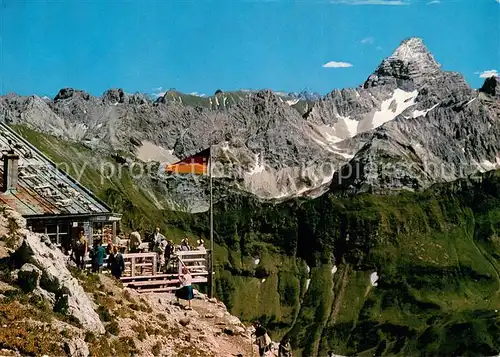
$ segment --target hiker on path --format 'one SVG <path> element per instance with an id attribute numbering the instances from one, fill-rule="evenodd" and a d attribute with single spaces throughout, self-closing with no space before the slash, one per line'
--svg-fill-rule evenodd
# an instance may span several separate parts
<path id="1" fill-rule="evenodd" d="M 153 247 L 153 251 L 157 253 L 157 271 L 159 271 L 161 266 L 163 252 L 163 248 L 162 244 L 166 239 L 164 235 L 160 233 L 160 228 L 158 227 L 157 226 L 154 234 L 153 237 L 154 246 Z"/>
<path id="2" fill-rule="evenodd" d="M 164 235 L 160 233 L 160 228 L 158 227 L 156 227 L 155 233 L 153 234 L 154 248 L 152 248 L 156 251 L 161 245 L 162 241 L 163 241 L 166 239 Z"/>
<path id="3" fill-rule="evenodd" d="M 180 245 L 181 251 L 189 251 L 191 250 L 191 246 L 190 248 L 188 238 L 184 238 L 181 242 L 181 247 Z"/>
<path id="4" fill-rule="evenodd" d="M 120 279 L 124 270 L 125 270 L 125 265 L 123 256 L 117 246 L 114 246 L 113 249 L 112 254 L 109 256 L 108 265 L 111 271 L 111 273 L 116 279 Z"/>
<path id="5" fill-rule="evenodd" d="M 182 269 L 182 273 L 179 277 L 179 280 L 183 286 L 177 290 L 175 295 L 176 295 L 177 301 L 180 305 L 179 299 L 188 300 L 188 307 L 185 309 L 191 309 L 191 301 L 194 297 L 192 283 L 192 277 L 187 267 L 183 265 Z"/>
<path id="6" fill-rule="evenodd" d="M 164 250 L 165 268 L 166 271 L 168 272 L 170 260 L 173 255 L 174 255 L 175 249 L 174 242 L 171 240 L 169 240 Z"/>
<path id="7" fill-rule="evenodd" d="M 90 257 L 92 261 L 92 272 L 97 273 L 102 273 L 102 272 L 104 261 L 106 254 L 105 248 L 102 246 L 101 241 L 94 241 L 94 246 L 90 253 Z"/>
<path id="8" fill-rule="evenodd" d="M 85 269 L 85 259 L 88 249 L 88 241 L 85 235 L 83 230 L 79 231 L 79 236 L 75 243 L 74 251 L 75 259 L 78 268 L 81 269 Z"/>
<path id="9" fill-rule="evenodd" d="M 199 239 L 198 241 L 197 239 L 197 243 L 198 245 L 196 249 L 198 250 L 205 251 L 206 249 L 204 245 L 204 241 L 203 239 Z"/>
<path id="10" fill-rule="evenodd" d="M 289 339 L 288 337 L 284 337 L 279 346 L 278 357 L 293 357 L 292 355 L 292 351 Z"/>
<path id="11" fill-rule="evenodd" d="M 259 349 L 259 355 L 260 357 L 264 357 L 266 352 L 270 351 L 271 349 L 271 344 L 272 342 L 268 334 L 267 335 L 267 330 L 263 327 L 259 321 L 255 321 L 253 325 L 255 329 L 256 343 Z"/>
<path id="12" fill-rule="evenodd" d="M 129 243 L 130 245 L 130 251 L 131 253 L 135 253 L 138 252 L 139 248 L 139 247 L 142 243 L 142 240 L 139 232 L 137 228 L 135 231 L 130 234 L 130 239 Z"/>
<path id="13" fill-rule="evenodd" d="M 106 249 L 106 253 L 107 255 L 111 255 L 113 252 L 113 242 L 111 238 L 110 239 L 109 237 L 108 242 Z"/>

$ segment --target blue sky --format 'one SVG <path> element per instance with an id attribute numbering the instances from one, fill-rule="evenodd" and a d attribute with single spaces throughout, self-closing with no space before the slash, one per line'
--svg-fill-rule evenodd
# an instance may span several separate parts
<path id="1" fill-rule="evenodd" d="M 158 92 L 172 87 L 185 92 L 197 92 L 211 94 L 217 89 L 232 90 L 240 88 L 257 89 L 268 88 L 284 91 L 299 91 L 305 88 L 325 94 L 336 88 L 353 87 L 362 83 L 384 57 L 390 55 L 403 39 L 413 36 L 421 37 L 445 70 L 461 71 L 472 86 L 478 88 L 482 83 L 481 72 L 500 69 L 500 0 L 295 0 L 222 0 L 218 1 L 198 0 L 0 0 L 0 51 L 0 93 L 55 95 L 61 87 L 75 87 L 99 96 L 108 88 L 122 88 L 128 92 Z M 340 68 L 322 67 L 329 62 L 345 62 L 353 66 Z"/>

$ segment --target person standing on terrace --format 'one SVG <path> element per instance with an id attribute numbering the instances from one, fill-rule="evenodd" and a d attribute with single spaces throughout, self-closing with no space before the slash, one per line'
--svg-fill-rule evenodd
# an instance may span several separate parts
<path id="1" fill-rule="evenodd" d="M 130 234 L 130 242 L 129 240 L 130 247 L 130 251 L 131 253 L 135 253 L 138 252 L 139 248 L 139 247 L 142 243 L 142 240 L 138 229 L 135 230 L 135 231 Z"/>
<path id="2" fill-rule="evenodd" d="M 182 285 L 182 287 L 177 290 L 175 295 L 179 304 L 179 299 L 188 300 L 188 305 L 187 309 L 191 310 L 191 301 L 194 297 L 193 289 L 192 284 L 192 277 L 187 267 L 183 265 L 182 270 L 182 274 L 179 275 L 179 280 Z"/>
<path id="3" fill-rule="evenodd" d="M 83 230 L 80 230 L 78 239 L 76 241 L 73 249 L 75 258 L 76 264 L 79 269 L 85 269 L 85 259 L 88 249 L 88 241 Z"/>

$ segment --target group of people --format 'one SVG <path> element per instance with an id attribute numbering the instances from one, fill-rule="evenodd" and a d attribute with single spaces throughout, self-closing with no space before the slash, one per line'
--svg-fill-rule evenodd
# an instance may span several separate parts
<path id="1" fill-rule="evenodd" d="M 105 249 L 100 238 L 93 241 L 93 247 L 89 250 L 88 245 L 88 240 L 83 230 L 81 230 L 72 250 L 73 257 L 78 268 L 85 269 L 87 252 L 91 261 L 92 273 L 102 273 L 103 268 L 107 256 L 107 264 L 113 276 L 119 279 L 122 275 L 125 268 L 125 264 L 122 251 L 124 251 L 110 241 Z"/>
<path id="2" fill-rule="evenodd" d="M 101 272 L 105 261 L 106 255 L 109 255 L 108 262 L 108 267 L 111 269 L 114 276 L 120 277 L 123 272 L 124 268 L 120 268 L 124 265 L 122 254 L 124 249 L 113 246 L 113 242 L 109 242 L 107 248 L 103 247 L 101 239 L 95 239 L 93 247 L 89 250 L 89 242 L 83 230 L 81 230 L 78 237 L 74 243 L 72 249 L 72 255 L 77 266 L 81 269 L 85 269 L 85 260 L 87 253 L 92 260 L 92 272 Z M 141 236 L 138 229 L 131 233 L 129 237 L 129 251 L 132 253 L 143 252 L 148 248 L 152 251 L 157 253 L 157 271 L 168 271 L 172 259 L 176 250 L 176 246 L 172 240 L 168 240 L 161 232 L 159 227 L 157 227 L 152 237 L 151 245 L 142 241 Z M 181 251 L 189 251 L 194 249 L 201 250 L 205 250 L 203 239 L 198 240 L 196 248 L 191 247 L 188 238 L 184 238 L 181 242 L 177 249 Z"/>
<path id="3" fill-rule="evenodd" d="M 268 334 L 266 329 L 262 325 L 259 321 L 255 321 L 253 325 L 255 329 L 255 336 L 256 338 L 255 343 L 259 349 L 259 357 L 265 357 L 269 353 L 271 353 L 271 347 L 272 341 Z M 293 357 L 289 338 L 285 337 L 280 343 L 278 350 L 278 357 Z"/>
<path id="4" fill-rule="evenodd" d="M 152 235 L 150 244 L 143 242 L 138 228 L 130 234 L 129 244 L 131 253 L 143 252 L 147 249 L 157 253 L 157 271 L 162 271 L 160 270 L 169 271 L 171 260 L 176 250 L 173 240 L 168 240 L 161 232 L 161 228 L 157 227 Z M 199 250 L 205 250 L 204 242 L 203 239 L 199 239 L 196 244 L 198 244 L 196 248 L 191 247 L 188 238 L 183 238 L 177 249 L 181 251 L 189 251 L 194 249 Z"/>

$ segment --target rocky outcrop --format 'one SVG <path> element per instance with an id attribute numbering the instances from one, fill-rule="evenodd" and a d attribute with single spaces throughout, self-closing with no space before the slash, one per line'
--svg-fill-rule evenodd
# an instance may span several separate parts
<path id="1" fill-rule="evenodd" d="M 22 245 L 23 241 L 23 235 L 19 233 L 19 229 L 25 226 L 25 221 L 23 217 L 8 207 L 4 206 L 0 206 L 0 259 L 8 259 L 10 256 L 10 254 L 17 250 Z"/>
<path id="2" fill-rule="evenodd" d="M 42 275 L 42 271 L 38 268 L 32 264 L 27 263 L 23 265 L 18 273 L 18 283 L 21 288 L 26 292 L 30 292 L 36 289 L 40 284 L 40 280 Z"/>
<path id="3" fill-rule="evenodd" d="M 383 60 L 377 69 L 368 79 L 364 84 L 364 88 L 385 85 L 393 85 L 404 88 L 405 84 L 413 82 L 416 86 L 420 86 L 427 82 L 432 77 L 440 75 L 440 66 L 428 50 L 423 42 L 421 38 L 410 38 L 403 41 L 391 56 Z"/>
<path id="4" fill-rule="evenodd" d="M 104 333 L 104 327 L 98 315 L 94 309 L 94 305 L 78 282 L 67 268 L 67 257 L 55 246 L 51 243 L 48 237 L 29 232 L 26 228 L 26 222 L 22 216 L 9 208 L 3 207 L 0 230 L 6 232 L 0 241 L 3 242 L 10 237 L 15 237 L 15 241 L 18 248 L 10 251 L 14 263 L 22 268 L 13 277 L 26 293 L 33 292 L 53 304 L 59 299 L 67 300 L 67 312 L 77 319 L 83 328 L 93 332 Z M 12 222 L 16 223 L 15 227 Z"/>
<path id="5" fill-rule="evenodd" d="M 484 83 L 480 90 L 482 92 L 494 97 L 500 98 L 500 78 L 496 76 L 492 76 L 488 78 L 487 78 Z"/>
<path id="6" fill-rule="evenodd" d="M 61 251 L 51 243 L 48 237 L 41 236 L 26 231 L 23 244 L 18 251 L 19 259 L 31 264 L 41 271 L 40 287 L 44 290 L 57 296 L 67 296 L 67 312 L 74 316 L 81 324 L 87 330 L 99 333 L 104 333 L 104 327 L 97 314 L 94 309 L 94 305 L 78 282 L 71 274 L 66 265 L 67 259 Z"/>
<path id="7" fill-rule="evenodd" d="M 85 343 L 85 341 L 80 338 L 74 338 L 64 343 L 64 349 L 68 357 L 87 357 L 90 355 L 89 350 L 87 343 Z"/>

